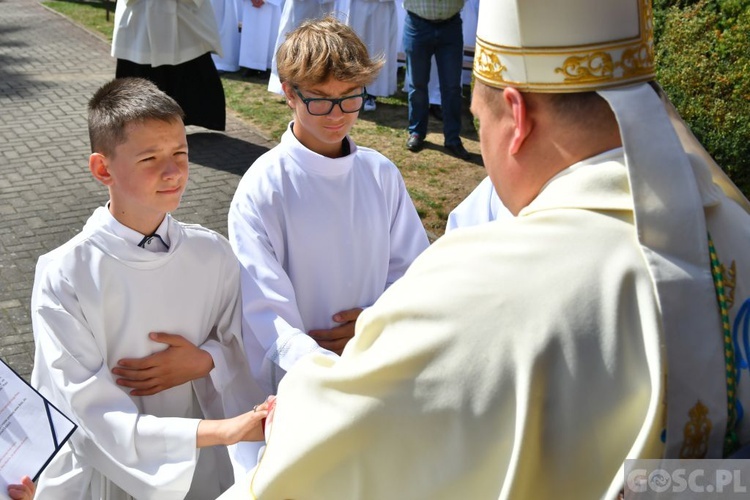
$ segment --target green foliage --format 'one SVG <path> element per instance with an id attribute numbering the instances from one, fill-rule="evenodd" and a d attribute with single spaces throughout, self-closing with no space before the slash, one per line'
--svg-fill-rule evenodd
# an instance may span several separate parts
<path id="1" fill-rule="evenodd" d="M 657 78 L 682 116 L 700 141 L 746 195 L 750 192 L 750 3 L 746 0 L 654 0 Z"/>

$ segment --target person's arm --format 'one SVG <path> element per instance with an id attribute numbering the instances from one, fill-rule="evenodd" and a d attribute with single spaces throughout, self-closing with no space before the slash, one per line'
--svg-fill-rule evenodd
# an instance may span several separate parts
<path id="1" fill-rule="evenodd" d="M 197 428 L 196 447 L 201 448 L 220 445 L 230 445 L 245 441 L 262 441 L 264 437 L 264 431 L 262 422 L 268 415 L 268 401 L 257 405 L 250 411 L 232 418 L 219 420 L 201 420 Z"/>
<path id="2" fill-rule="evenodd" d="M 275 394 L 278 383 L 289 368 L 305 355 L 316 351 L 333 357 L 333 353 L 322 348 L 305 331 L 293 285 L 282 265 L 286 253 L 284 233 L 273 207 L 257 208 L 248 197 L 235 195 L 228 216 L 229 240 L 240 263 L 240 269 L 242 297 L 242 335 L 251 370 L 268 394 Z"/>
<path id="3" fill-rule="evenodd" d="M 209 354 L 215 366 L 207 376 L 194 381 L 193 386 L 201 403 L 206 418 L 219 418 L 235 416 L 248 411 L 254 402 L 264 399 L 269 394 L 262 391 L 251 375 L 242 339 L 242 305 L 240 285 L 240 266 L 228 241 L 224 238 L 217 235 L 221 242 L 220 246 L 222 267 L 214 290 L 208 291 L 208 296 L 212 297 L 216 316 L 213 321 L 213 326 L 207 338 L 199 347 Z M 221 395 L 221 407 L 213 403 L 215 392 Z"/>
<path id="4" fill-rule="evenodd" d="M 430 244 L 420 218 L 406 189 L 403 179 L 394 165 L 393 170 L 393 177 L 390 184 L 391 192 L 387 194 L 391 212 L 390 256 L 386 289 L 403 275 L 416 257 L 420 255 Z"/>
<path id="5" fill-rule="evenodd" d="M 9 497 L 13 500 L 33 500 L 35 495 L 36 487 L 34 483 L 29 476 L 24 476 L 22 479 L 20 484 L 9 484 L 7 489 Z"/>

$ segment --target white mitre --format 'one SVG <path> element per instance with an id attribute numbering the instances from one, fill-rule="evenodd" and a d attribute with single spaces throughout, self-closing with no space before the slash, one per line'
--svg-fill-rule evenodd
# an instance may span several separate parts
<path id="1" fill-rule="evenodd" d="M 662 326 L 666 347 L 667 387 L 666 458 L 685 457 L 684 432 L 692 410 L 700 403 L 714 417 L 704 458 L 721 458 L 727 415 L 723 334 L 710 265 L 703 199 L 720 196 L 719 188 L 750 212 L 750 204 L 697 141 L 657 85 L 648 83 L 654 79 L 653 20 L 651 0 L 488 0 L 480 3 L 474 69 L 476 81 L 498 88 L 511 86 L 525 92 L 558 93 L 596 91 L 610 104 L 619 124 L 635 209 L 636 233 L 651 273 L 662 314 Z"/>
<path id="2" fill-rule="evenodd" d="M 480 4 L 474 65 L 474 73 L 477 79 L 490 86 L 512 86 L 524 91 L 543 92 L 578 92 L 618 86 L 651 80 L 654 76 L 651 5 L 649 1 L 591 0 L 587 1 L 509 0 L 494 0 Z"/>

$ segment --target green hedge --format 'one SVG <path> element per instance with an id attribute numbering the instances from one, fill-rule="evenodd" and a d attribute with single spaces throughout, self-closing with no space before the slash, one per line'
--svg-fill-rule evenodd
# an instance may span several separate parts
<path id="1" fill-rule="evenodd" d="M 657 78 L 684 119 L 701 142 L 745 194 L 750 196 L 750 0 L 654 0 L 655 39 Z"/>

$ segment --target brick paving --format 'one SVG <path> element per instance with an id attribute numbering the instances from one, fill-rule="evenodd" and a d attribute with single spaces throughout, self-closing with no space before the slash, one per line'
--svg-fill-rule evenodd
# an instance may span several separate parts
<path id="1" fill-rule="evenodd" d="M 58 246 L 78 232 L 92 211 L 107 200 L 106 189 L 93 180 L 87 168 L 88 140 L 86 125 L 86 103 L 96 89 L 114 76 L 115 62 L 109 54 L 109 43 L 43 6 L 38 0 L 0 0 L 0 357 L 27 379 L 32 371 L 34 348 L 29 306 L 35 264 L 38 256 Z M 254 160 L 275 144 L 251 126 L 229 113 L 226 133 L 216 133 L 197 127 L 188 127 L 191 168 L 191 179 L 181 207 L 175 214 L 178 219 L 203 225 L 226 235 L 226 215 L 231 198 L 241 175 Z"/>

